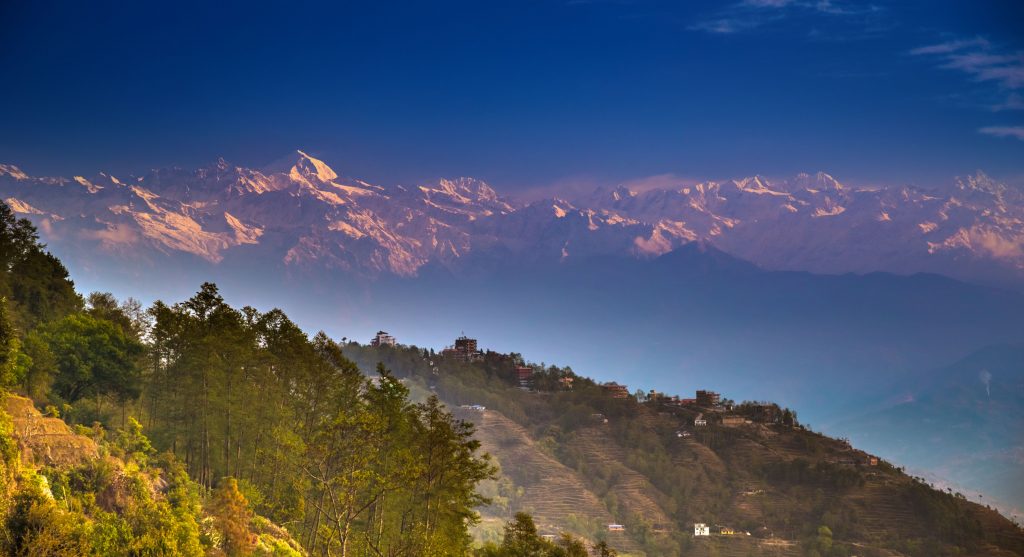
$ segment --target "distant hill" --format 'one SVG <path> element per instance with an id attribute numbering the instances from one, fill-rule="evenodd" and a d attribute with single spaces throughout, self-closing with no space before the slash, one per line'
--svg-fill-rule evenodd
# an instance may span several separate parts
<path id="1" fill-rule="evenodd" d="M 955 489 L 974 490 L 973 497 L 998 504 L 1020 519 L 1024 516 L 1024 402 L 1024 344 L 1009 344 L 989 347 L 974 353 L 952 365 L 899 379 L 891 388 L 892 396 L 885 401 L 836 425 L 837 429 L 847 431 L 852 439 L 935 477 L 951 480 Z"/>
<path id="2" fill-rule="evenodd" d="M 517 355 L 486 353 L 480 363 L 466 363 L 411 347 L 371 347 L 349 343 L 344 352 L 366 370 L 380 360 L 408 382 L 438 394 L 456 408 L 457 415 L 477 424 L 477 436 L 502 468 L 501 478 L 484 489 L 493 499 L 477 535 L 485 539 L 515 511 L 534 513 L 541 533 L 571 532 L 595 540 L 603 539 L 625 551 L 650 555 L 803 555 L 822 542 L 818 528 L 828 527 L 832 555 L 1018 555 L 1024 552 L 1024 531 L 996 512 L 956 495 L 935 490 L 890 464 L 843 442 L 775 419 L 783 413 L 776 407 L 740 406 L 731 411 L 721 407 L 705 408 L 658 397 L 617 398 L 598 384 L 560 368 L 539 369 L 531 376 L 532 392 L 520 388 L 514 368 L 523 364 Z M 706 523 L 716 534 L 706 537 L 693 537 L 694 523 Z M 694 425 L 697 418 L 707 419 L 707 426 Z M 609 524 L 621 524 L 622 530 L 609 530 Z M 562 379 L 573 378 L 570 389 Z"/>

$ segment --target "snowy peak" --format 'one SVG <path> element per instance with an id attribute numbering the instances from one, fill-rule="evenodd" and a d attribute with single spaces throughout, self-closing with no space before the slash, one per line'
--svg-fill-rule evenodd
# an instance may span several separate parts
<path id="1" fill-rule="evenodd" d="M 443 179 L 439 181 L 439 185 L 444 191 L 453 193 L 460 192 L 466 192 L 471 200 L 479 202 L 498 202 L 498 195 L 486 182 L 469 177 L 461 177 L 453 180 Z"/>
<path id="2" fill-rule="evenodd" d="M 0 164 L 0 176 L 9 176 L 16 180 L 26 180 L 30 177 L 18 167 L 11 164 Z"/>
<path id="3" fill-rule="evenodd" d="M 802 173 L 798 174 L 792 181 L 792 187 L 810 191 L 827 192 L 841 192 L 847 189 L 840 182 L 830 175 L 820 171 L 813 175 Z"/>
<path id="4" fill-rule="evenodd" d="M 1006 185 L 997 182 L 978 169 L 974 175 L 969 175 L 965 177 L 956 177 L 955 184 L 956 189 L 962 192 L 973 193 L 978 192 L 998 197 L 1001 197 L 1008 192 Z"/>
<path id="5" fill-rule="evenodd" d="M 436 182 L 421 185 L 414 190 L 406 190 L 402 188 L 398 193 L 408 195 L 410 191 L 421 196 L 424 204 L 432 208 L 452 213 L 465 215 L 473 219 L 483 216 L 508 213 L 513 210 L 513 206 L 498 196 L 497 192 L 490 187 L 486 182 L 468 177 L 461 177 L 453 179 L 441 179 Z"/>
<path id="6" fill-rule="evenodd" d="M 328 183 L 338 178 L 338 174 L 324 162 L 307 154 L 300 150 L 269 165 L 264 169 L 267 174 L 284 174 L 293 180 L 300 181 L 313 181 L 321 183 Z"/>
<path id="7" fill-rule="evenodd" d="M 738 189 L 746 193 L 770 195 L 786 195 L 786 192 L 773 188 L 766 179 L 756 174 L 755 176 L 734 181 L 733 182 Z"/>
<path id="8" fill-rule="evenodd" d="M 122 180 L 103 173 L 89 178 L 32 178 L 12 164 L 0 165 L 0 196 L 18 213 L 37 221 L 46 241 L 64 254 L 79 253 L 87 265 L 101 254 L 155 261 L 185 253 L 213 263 L 249 257 L 275 262 L 284 268 L 337 270 L 371 278 L 388 274 L 411 276 L 430 263 L 456 269 L 491 258 L 512 264 L 608 255 L 647 258 L 670 252 L 697 240 L 765 268 L 830 273 L 886 271 L 901 273 L 934 272 L 968 280 L 982 280 L 1024 287 L 1024 195 L 980 173 L 958 179 L 952 188 L 927 190 L 910 187 L 848 188 L 824 171 L 775 180 L 758 175 L 727 181 L 633 191 L 624 185 L 598 189 L 580 199 L 549 198 L 524 205 L 508 201 L 484 181 L 467 177 L 434 180 L 411 187 L 383 187 L 340 175 L 324 162 L 299 150 L 261 170 L 238 166 L 222 159 L 199 169 L 166 168 Z"/>

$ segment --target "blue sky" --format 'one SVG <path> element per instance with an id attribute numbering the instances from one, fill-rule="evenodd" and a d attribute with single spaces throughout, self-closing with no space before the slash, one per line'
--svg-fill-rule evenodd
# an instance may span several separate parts
<path id="1" fill-rule="evenodd" d="M 222 156 L 241 165 L 260 166 L 298 147 L 325 159 L 341 172 L 385 183 L 401 183 L 443 176 L 474 175 L 506 192 L 619 182 L 662 174 L 698 179 L 825 170 L 848 182 L 938 184 L 979 169 L 1012 182 L 1024 181 L 1024 10 L 1020 2 L 868 2 L 773 0 L 662 2 L 638 0 L 508 1 L 478 2 L 338 3 L 178 2 L 0 2 L 0 161 L 18 164 L 33 174 L 92 174 L 104 169 L 122 175 L 168 165 L 198 166 Z"/>

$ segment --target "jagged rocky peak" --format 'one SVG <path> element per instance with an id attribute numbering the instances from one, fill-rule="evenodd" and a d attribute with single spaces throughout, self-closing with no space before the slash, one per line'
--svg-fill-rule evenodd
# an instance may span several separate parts
<path id="1" fill-rule="evenodd" d="M 8 176 L 16 180 L 26 180 L 30 178 L 27 174 L 23 172 L 20 168 L 12 164 L 0 164 L 0 176 Z"/>
<path id="2" fill-rule="evenodd" d="M 777 194 L 785 192 L 785 188 L 778 186 L 761 175 L 754 175 L 754 176 L 732 181 L 738 189 L 748 193 L 767 194 Z"/>
<path id="3" fill-rule="evenodd" d="M 969 175 L 965 177 L 957 177 L 954 183 L 955 187 L 962 192 L 980 192 L 999 197 L 1007 193 L 1008 190 L 1006 185 L 996 181 L 980 170 L 977 170 L 974 175 Z"/>
<path id="4" fill-rule="evenodd" d="M 767 180 L 763 177 L 759 175 L 754 175 L 754 176 L 744 178 L 734 181 L 741 189 L 767 189 Z"/>
<path id="5" fill-rule="evenodd" d="M 452 179 L 443 178 L 434 183 L 421 186 L 421 190 L 426 193 L 441 194 L 456 198 L 460 197 L 474 201 L 498 201 L 498 194 L 486 182 L 470 177 L 460 177 Z"/>
<path id="6" fill-rule="evenodd" d="M 807 173 L 799 173 L 792 181 L 792 186 L 798 189 L 802 189 L 828 192 L 833 191 L 838 192 L 846 190 L 845 186 L 832 176 L 824 172 L 820 171 L 812 175 Z"/>
<path id="7" fill-rule="evenodd" d="M 635 197 L 639 194 L 624 185 L 618 185 L 609 193 L 613 200 L 618 201 Z"/>
<path id="8" fill-rule="evenodd" d="M 416 192 L 431 204 L 442 206 L 449 210 L 456 209 L 460 211 L 467 210 L 474 213 L 489 214 L 494 212 L 505 213 L 514 210 L 513 205 L 507 200 L 499 196 L 496 191 L 484 181 L 469 177 L 460 177 L 452 179 L 443 178 L 436 181 L 421 185 L 413 190 L 394 190 L 406 195 Z"/>
<path id="9" fill-rule="evenodd" d="M 636 197 L 640 194 L 622 183 L 617 185 L 602 185 L 595 188 L 591 191 L 573 199 L 581 205 L 595 206 L 595 208 L 603 208 L 615 206 Z"/>
<path id="10" fill-rule="evenodd" d="M 19 213 L 48 220 L 52 245 L 81 254 L 108 253 L 163 257 L 139 251 L 152 244 L 155 254 L 191 253 L 213 261 L 242 244 L 257 244 L 286 264 L 300 260 L 328 267 L 411 274 L 443 253 L 460 257 L 474 251 L 513 248 L 514 253 L 541 253 L 570 254 L 630 255 L 661 253 L 700 238 L 731 254 L 768 268 L 832 273 L 877 271 L 938 272 L 965 279 L 1024 280 L 1024 194 L 979 172 L 942 189 L 924 191 L 899 187 L 847 188 L 827 173 L 803 174 L 783 180 L 760 176 L 681 187 L 670 183 L 636 192 L 625 185 L 607 186 L 570 200 L 547 198 L 526 204 L 507 201 L 484 181 L 467 177 L 421 182 L 415 187 L 383 187 L 340 176 L 324 162 L 300 150 L 260 170 L 237 166 L 221 159 L 199 169 L 168 168 L 151 171 L 142 177 L 32 178 L 12 164 L 0 165 L 0 195 Z M 978 272 L 953 262 L 965 255 L 985 263 Z M 107 228 L 98 244 L 82 226 Z M 851 232 L 847 237 L 835 238 L 836 226 Z M 226 211 L 236 220 L 224 225 Z M 858 247 L 846 251 L 837 241 Z"/>
<path id="11" fill-rule="evenodd" d="M 295 180 L 313 180 L 325 183 L 338 179 L 338 175 L 333 169 L 321 160 L 311 156 L 300 150 L 293 153 L 265 167 L 264 172 L 268 174 L 285 174 Z"/>

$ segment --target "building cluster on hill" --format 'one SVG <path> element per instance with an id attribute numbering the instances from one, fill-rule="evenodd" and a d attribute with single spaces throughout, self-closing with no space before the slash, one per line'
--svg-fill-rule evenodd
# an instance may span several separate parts
<path id="1" fill-rule="evenodd" d="M 662 392 L 654 390 L 650 390 L 646 397 L 647 402 L 652 403 L 673 406 L 694 406 L 709 409 L 719 409 L 722 405 L 722 399 L 720 394 L 714 391 L 702 390 L 697 390 L 695 394 L 695 398 L 682 398 L 677 395 L 668 395 Z"/>
<path id="2" fill-rule="evenodd" d="M 626 385 L 623 385 L 616 382 L 608 382 L 601 385 L 601 386 L 608 395 L 616 399 L 624 399 L 629 398 L 630 394 Z"/>
<path id="3" fill-rule="evenodd" d="M 395 337 L 389 334 L 385 331 L 382 330 L 377 332 L 376 336 L 372 339 L 370 343 L 372 347 L 391 346 L 396 346 L 397 343 Z"/>
<path id="4" fill-rule="evenodd" d="M 731 536 L 740 535 L 751 536 L 750 532 L 737 529 L 730 526 L 720 525 L 712 527 L 705 523 L 694 523 L 694 537 L 707 537 L 713 534 L 724 536 Z"/>
<path id="5" fill-rule="evenodd" d="M 446 347 L 442 352 L 442 356 L 458 361 L 465 362 L 475 362 L 483 360 L 483 353 L 477 349 L 477 339 L 467 337 L 463 335 L 455 339 L 454 346 Z"/>
<path id="6" fill-rule="evenodd" d="M 713 408 L 719 406 L 721 402 L 721 395 L 717 392 L 705 390 L 696 390 L 696 405 L 705 408 Z"/>

